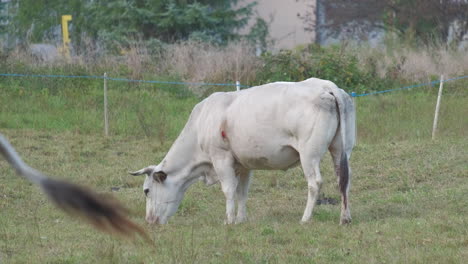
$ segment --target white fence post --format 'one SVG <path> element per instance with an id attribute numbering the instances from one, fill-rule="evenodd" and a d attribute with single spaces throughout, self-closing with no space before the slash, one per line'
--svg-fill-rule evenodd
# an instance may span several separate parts
<path id="1" fill-rule="evenodd" d="M 435 138 L 435 134 L 437 129 L 437 125 L 439 112 L 441 98 L 443 87 L 444 77 L 445 76 L 441 75 L 440 80 L 440 84 L 439 89 L 436 106 L 434 119 L 432 133 L 432 140 L 436 139 Z"/>
<path id="2" fill-rule="evenodd" d="M 356 98 L 356 94 L 355 92 L 351 92 L 351 96 L 352 96 L 353 103 L 355 110 L 355 125 L 354 123 L 355 129 L 354 128 L 355 135 L 355 145 L 357 145 L 357 137 L 358 139 L 357 132 L 357 113 Z"/>
<path id="3" fill-rule="evenodd" d="M 238 81 L 236 81 L 236 91 L 240 91 L 240 82 Z"/>
<path id="4" fill-rule="evenodd" d="M 108 115 L 107 98 L 107 73 L 104 73 L 104 129 L 105 135 L 107 138 L 108 134 Z"/>

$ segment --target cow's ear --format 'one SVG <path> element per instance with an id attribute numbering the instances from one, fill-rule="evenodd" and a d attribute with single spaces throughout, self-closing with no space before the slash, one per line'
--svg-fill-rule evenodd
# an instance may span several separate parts
<path id="1" fill-rule="evenodd" d="M 153 174 L 153 178 L 156 182 L 161 183 L 162 183 L 166 180 L 167 176 L 167 174 L 166 173 L 162 171 L 158 171 Z"/>

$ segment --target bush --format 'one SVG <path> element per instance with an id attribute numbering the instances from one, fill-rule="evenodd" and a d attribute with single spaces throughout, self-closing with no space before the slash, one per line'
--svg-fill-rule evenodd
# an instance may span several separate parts
<path id="1" fill-rule="evenodd" d="M 295 50 L 283 50 L 276 54 L 267 53 L 262 56 L 263 66 L 261 70 L 257 73 L 256 84 L 267 83 L 277 81 L 299 81 L 313 77 L 330 80 L 349 92 L 356 92 L 360 93 L 372 90 L 377 90 L 388 89 L 388 87 L 394 85 L 394 80 L 384 79 L 377 76 L 375 68 L 370 65 L 366 67 L 362 67 L 359 63 L 357 56 L 349 52 L 345 52 L 344 48 L 339 46 L 323 47 L 315 45 L 311 45 L 304 48 L 300 48 Z"/>
<path id="2" fill-rule="evenodd" d="M 330 80 L 349 92 L 363 93 L 373 91 L 378 91 L 437 80 L 442 72 L 448 78 L 467 75 L 468 53 L 449 49 L 443 46 L 425 47 L 416 50 L 406 47 L 370 47 L 365 45 L 355 46 L 344 44 L 327 47 L 312 45 L 300 47 L 293 50 L 283 50 L 277 53 L 266 53 L 260 57 L 255 56 L 255 48 L 247 41 L 231 42 L 225 46 L 192 40 L 170 44 L 165 44 L 156 39 L 144 40 L 132 40 L 124 46 L 116 46 L 118 53 L 109 52 L 98 43 L 89 38 L 80 50 L 73 54 L 71 60 L 60 58 L 54 61 L 41 61 L 31 56 L 26 49 L 17 48 L 8 52 L 0 53 L 0 67 L 4 73 L 83 75 L 102 75 L 105 71 L 109 76 L 122 78 L 167 81 L 180 81 L 194 83 L 235 83 L 238 79 L 242 85 L 253 86 L 278 81 L 300 81 L 313 77 Z M 204 97 L 213 92 L 235 90 L 235 86 L 181 85 L 175 87 L 171 85 L 153 85 L 178 94 L 182 92 Z M 40 80 L 47 83 L 50 92 L 54 93 L 62 85 L 56 80 Z M 75 82 L 70 86 L 88 87 L 91 81 L 82 79 Z M 462 85 L 457 83 L 452 86 L 452 91 L 466 88 Z M 121 86 L 135 87 L 136 83 L 126 83 Z M 35 87 L 38 83 L 32 83 L 27 87 Z"/>

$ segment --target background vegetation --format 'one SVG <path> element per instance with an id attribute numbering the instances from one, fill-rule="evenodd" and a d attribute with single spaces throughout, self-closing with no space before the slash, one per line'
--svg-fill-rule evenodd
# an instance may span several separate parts
<path id="1" fill-rule="evenodd" d="M 115 53 L 120 46 L 128 47 L 136 40 L 146 42 L 150 45 L 161 45 L 161 43 L 173 43 L 177 41 L 192 39 L 224 45 L 230 41 L 237 40 L 242 36 L 237 32 L 246 25 L 248 21 L 253 15 L 253 7 L 255 3 L 244 5 L 235 0 L 196 0 L 122 0 L 112 1 L 106 0 L 88 1 L 74 0 L 65 2 L 56 0 L 13 0 L 10 5 L 10 11 L 11 17 L 8 32 L 12 39 L 25 45 L 29 43 L 57 43 L 61 40 L 60 26 L 62 14 L 69 14 L 73 17 L 70 28 L 73 48 L 78 51 L 86 47 L 86 40 L 91 39 L 95 40 L 107 50 Z M 259 32 L 259 27 L 254 27 L 251 35 L 244 36 L 248 39 L 254 40 L 265 35 L 266 28 Z M 263 24 L 263 20 L 259 19 L 257 24 Z"/>
<path id="2" fill-rule="evenodd" d="M 220 83 L 233 83 L 239 79 L 242 85 L 252 86 L 277 81 L 299 81 L 313 76 L 333 81 L 346 91 L 360 93 L 390 89 L 439 79 L 442 72 L 446 79 L 468 74 L 468 54 L 451 49 L 445 46 L 426 46 L 417 50 L 390 42 L 387 48 L 360 46 L 344 43 L 338 46 L 324 47 L 312 45 L 284 51 L 275 54 L 267 53 L 260 57 L 254 56 L 254 49 L 245 42 L 232 42 L 225 47 L 197 41 L 189 41 L 165 46 L 161 52 L 153 54 L 143 42 L 136 42 L 123 55 L 103 56 L 90 44 L 87 50 L 69 60 L 43 61 L 19 49 L 4 54 L 0 64 L 2 72 L 37 74 L 100 76 L 105 72 L 112 77 L 148 80 Z M 103 130 L 103 112 L 102 79 L 35 78 L 31 77 L 1 77 L 0 85 L 3 95 L 0 99 L 0 127 L 12 129 L 23 128 L 61 132 L 73 131 L 83 134 L 100 134 Z M 168 144 L 177 136 L 193 106 L 201 99 L 215 91 L 233 91 L 235 86 L 149 84 L 115 81 L 108 81 L 109 95 L 110 129 L 112 135 L 129 136 L 144 136 L 157 139 L 160 144 Z M 365 98 L 357 98 L 359 117 L 359 140 L 367 143 L 393 140 L 425 138 L 429 136 L 437 87 L 427 86 L 406 91 Z M 458 109 L 466 110 L 462 98 L 466 98 L 466 79 L 447 83 L 442 103 L 453 107 L 449 112 L 443 113 L 441 134 L 463 136 L 468 126 Z M 374 109 L 381 108 L 385 114 Z"/>
<path id="3" fill-rule="evenodd" d="M 466 172 L 468 117 L 466 80 L 445 83 L 437 141 L 430 140 L 437 87 L 425 87 L 381 95 L 357 98 L 358 140 L 351 162 L 354 174 L 351 195 L 353 223 L 345 227 L 339 226 L 339 205 L 318 205 L 311 224 L 300 225 L 299 220 L 305 205 L 307 187 L 299 167 L 285 172 L 257 171 L 252 182 L 249 204 L 249 223 L 233 226 L 223 226 L 224 198 L 219 186 L 209 187 L 197 184 L 189 190 L 177 214 L 167 226 L 149 226 L 144 223 L 144 199 L 141 189 L 142 179 L 128 176 L 127 171 L 160 161 L 183 126 L 193 106 L 208 93 L 219 88 L 202 86 L 173 86 L 109 81 L 110 137 L 103 137 L 103 113 L 102 80 L 89 79 L 29 78 L 0 77 L 0 131 L 10 139 L 28 163 L 52 175 L 90 186 L 104 193 L 111 193 L 133 212 L 133 219 L 145 227 L 155 241 L 152 247 L 139 240 L 124 241 L 96 232 L 86 225 L 67 216 L 49 204 L 39 190 L 16 177 L 4 161 L 0 161 L 0 261 L 8 263 L 158 263 L 162 262 L 185 263 L 304 263 L 319 262 L 373 263 L 430 262 L 459 263 L 468 257 L 466 221 L 468 204 L 464 198 L 467 189 Z M 255 84 L 269 81 L 301 79 L 309 74 L 333 79 L 342 87 L 358 91 L 370 91 L 435 79 L 441 71 L 453 76 L 466 73 L 466 56 L 443 48 L 407 49 L 375 49 L 341 46 L 327 48 L 309 47 L 256 57 L 243 45 L 233 43 L 226 49 L 197 42 L 174 44 L 156 61 L 142 45 L 133 47 L 124 55 L 97 59 L 77 56 L 73 61 L 42 62 L 19 51 L 5 55 L 0 66 L 7 72 L 55 74 L 99 75 L 106 70 L 111 76 L 166 80 L 232 81 L 238 78 L 244 83 Z M 323 197 L 339 200 L 330 159 L 327 155 L 321 165 L 325 181 Z"/>

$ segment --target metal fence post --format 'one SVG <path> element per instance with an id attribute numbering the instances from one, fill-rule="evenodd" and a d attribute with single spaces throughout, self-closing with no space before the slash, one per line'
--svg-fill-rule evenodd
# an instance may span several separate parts
<path id="1" fill-rule="evenodd" d="M 354 113 L 355 111 L 355 122 L 354 127 L 355 127 L 354 131 L 355 135 L 355 145 L 357 145 L 357 116 L 356 98 L 356 94 L 355 92 L 351 92 L 351 96 L 353 101 L 353 104 L 355 109 Z"/>
<path id="2" fill-rule="evenodd" d="M 107 138 L 108 134 L 108 115 L 107 98 L 107 73 L 104 73 L 104 129 L 105 135 Z"/>

